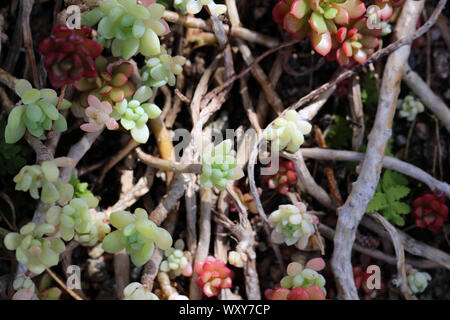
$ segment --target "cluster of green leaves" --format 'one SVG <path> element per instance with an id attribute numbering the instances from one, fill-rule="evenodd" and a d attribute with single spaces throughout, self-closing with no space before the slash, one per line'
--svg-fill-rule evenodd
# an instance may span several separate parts
<path id="1" fill-rule="evenodd" d="M 84 182 L 82 182 L 77 178 L 75 174 L 73 174 L 69 182 L 73 187 L 74 189 L 74 198 L 90 197 L 94 195 L 93 194 L 88 188 L 88 183 Z"/>
<path id="2" fill-rule="evenodd" d="M 408 214 L 411 210 L 408 204 L 401 201 L 400 200 L 407 196 L 410 192 L 410 188 L 407 187 L 408 183 L 407 178 L 400 174 L 391 170 L 385 170 L 379 183 L 375 194 L 373 198 L 369 203 L 367 210 L 369 212 L 380 212 L 389 221 L 399 226 L 404 226 L 405 221 L 402 215 Z"/>
<path id="3" fill-rule="evenodd" d="M 26 159 L 31 152 L 31 149 L 27 145 L 23 144 L 10 144 L 6 143 L 4 135 L 6 124 L 6 119 L 2 118 L 0 120 L 0 176 L 7 174 L 11 175 L 15 175 L 26 163 Z"/>
<path id="4" fill-rule="evenodd" d="M 5 141 L 12 144 L 20 140 L 27 131 L 34 136 L 42 140 L 46 139 L 45 132 L 51 130 L 58 132 L 62 132 L 67 130 L 67 123 L 65 117 L 58 111 L 65 109 L 70 108 L 72 102 L 62 99 L 59 109 L 57 107 L 59 98 L 56 92 L 52 89 L 34 89 L 26 79 L 20 79 L 15 84 L 15 91 L 21 98 L 21 104 L 12 109 L 8 117 L 8 122 L 5 131 Z"/>
<path id="5" fill-rule="evenodd" d="M 352 130 L 348 121 L 343 117 L 336 115 L 333 119 L 333 124 L 330 125 L 326 134 L 325 139 L 328 147 L 338 149 L 342 148 L 346 148 L 351 140 L 352 134 Z"/>

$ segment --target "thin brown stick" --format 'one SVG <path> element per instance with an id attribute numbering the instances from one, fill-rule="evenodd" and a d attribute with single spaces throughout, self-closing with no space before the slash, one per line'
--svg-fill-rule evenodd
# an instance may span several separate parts
<path id="1" fill-rule="evenodd" d="M 342 199 L 341 195 L 339 191 L 335 177 L 334 172 L 331 166 L 327 164 L 324 168 L 324 171 L 327 177 L 328 182 L 330 187 L 330 191 L 332 196 L 339 205 L 341 205 L 344 203 Z M 317 144 L 322 148 L 327 148 L 326 143 L 321 130 L 317 125 L 314 125 L 313 128 L 315 135 L 315 139 Z"/>
<path id="2" fill-rule="evenodd" d="M 352 147 L 353 151 L 359 151 L 363 143 L 365 130 L 365 126 L 363 106 L 361 95 L 361 89 L 359 77 L 357 76 L 352 78 L 351 87 L 351 93 L 349 97 L 349 101 L 352 119 L 355 125 L 353 126 Z"/>
<path id="3" fill-rule="evenodd" d="M 66 286 L 62 280 L 54 273 L 47 267 L 46 266 L 46 270 L 53 279 L 67 292 L 76 300 L 84 300 L 72 290 Z"/>
<path id="4" fill-rule="evenodd" d="M 130 265 L 129 256 L 125 249 L 124 249 L 114 254 L 114 272 L 115 276 L 116 292 L 119 299 L 123 299 L 123 291 L 126 286 L 130 283 Z"/>
<path id="5" fill-rule="evenodd" d="M 194 258 L 194 263 L 202 262 L 206 259 L 208 255 L 211 235 L 211 213 L 212 191 L 211 189 L 200 187 L 200 200 L 199 237 L 197 247 Z M 202 297 L 202 293 L 196 284 L 196 280 L 198 275 L 194 273 L 191 278 L 190 285 L 189 299 L 194 300 L 200 300 Z"/>
<path id="6" fill-rule="evenodd" d="M 254 42 L 270 48 L 277 46 L 279 43 L 278 39 L 273 38 L 242 27 L 234 27 L 230 29 L 228 26 L 224 26 L 225 33 L 230 34 L 235 37 L 243 39 L 250 42 Z M 169 10 L 165 10 L 162 18 L 171 23 L 181 24 L 186 27 L 191 28 L 196 28 L 201 29 L 205 31 L 212 32 L 212 26 L 202 19 L 189 16 L 184 16 L 178 13 Z"/>
<path id="7" fill-rule="evenodd" d="M 138 146 L 135 151 L 139 159 L 146 164 L 152 167 L 160 169 L 166 171 L 181 173 L 193 173 L 197 174 L 202 172 L 202 164 L 185 164 L 159 158 L 143 152 Z"/>

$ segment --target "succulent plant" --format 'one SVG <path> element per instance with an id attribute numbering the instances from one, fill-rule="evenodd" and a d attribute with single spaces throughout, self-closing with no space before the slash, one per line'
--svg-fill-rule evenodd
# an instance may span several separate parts
<path id="1" fill-rule="evenodd" d="M 108 130 L 114 130 L 119 127 L 117 121 L 111 117 L 112 107 L 110 103 L 106 101 L 100 101 L 97 97 L 93 95 L 89 95 L 88 98 L 89 107 L 85 110 L 86 114 L 89 118 L 89 123 L 82 124 L 80 127 L 83 130 L 87 132 L 95 132 L 101 130 L 105 125 Z"/>
<path id="2" fill-rule="evenodd" d="M 123 300 L 159 300 L 158 296 L 154 294 L 143 285 L 141 283 L 137 282 L 132 282 L 125 287 L 123 293 Z"/>
<path id="3" fill-rule="evenodd" d="M 36 293 L 36 287 L 34 283 L 31 278 L 23 274 L 20 275 L 14 279 L 13 283 L 13 287 L 16 292 L 15 293 L 12 298 L 12 300 L 39 300 L 39 299 Z"/>
<path id="4" fill-rule="evenodd" d="M 250 213 L 254 214 L 258 214 L 258 211 L 253 197 L 251 193 L 247 193 L 243 194 L 241 190 L 237 187 L 234 187 L 234 190 L 238 196 L 243 205 L 245 206 Z M 238 212 L 238 210 L 235 205 L 233 200 L 230 203 L 230 207 L 229 207 L 231 212 Z M 262 189 L 258 187 L 257 189 L 258 193 L 261 197 L 262 191 Z"/>
<path id="5" fill-rule="evenodd" d="M 423 195 L 415 199 L 414 202 L 413 217 L 417 226 L 421 228 L 426 228 L 433 232 L 437 232 L 448 219 L 448 208 L 445 203 L 445 196 L 442 194 L 435 194 L 428 192 Z"/>
<path id="6" fill-rule="evenodd" d="M 59 300 L 62 294 L 62 290 L 55 286 L 51 287 L 53 278 L 47 273 L 45 273 L 40 279 L 38 287 L 36 291 L 37 291 L 38 298 L 41 300 Z"/>
<path id="7" fill-rule="evenodd" d="M 125 99 L 121 102 L 115 104 L 112 115 L 116 120 L 120 120 L 121 125 L 127 130 L 130 130 L 133 139 L 140 143 L 147 143 L 150 133 L 147 124 L 148 119 L 156 119 L 161 113 L 160 107 L 152 103 L 142 103 L 149 99 L 152 95 L 152 92 L 150 88 L 146 86 L 142 86 L 135 93 L 132 100 L 129 101 Z"/>
<path id="8" fill-rule="evenodd" d="M 212 188 L 213 186 L 220 190 L 225 190 L 229 180 L 237 180 L 243 175 L 242 170 L 237 166 L 236 153 L 232 148 L 233 142 L 229 139 L 223 141 L 214 147 L 210 144 L 203 153 L 202 164 L 202 172 L 200 180 L 202 185 L 207 188 Z"/>
<path id="9" fill-rule="evenodd" d="M 56 202 L 63 204 L 67 202 L 72 198 L 74 191 L 73 186 L 67 183 L 63 183 L 59 178 L 59 170 L 56 164 L 51 161 L 46 161 L 39 165 L 24 166 L 13 179 L 16 184 L 15 189 L 19 191 L 29 191 L 32 198 L 37 199 L 49 204 Z M 39 189 L 42 188 L 40 195 L 39 193 Z"/>
<path id="10" fill-rule="evenodd" d="M 37 288 L 31 278 L 23 274 L 19 275 L 13 282 L 13 287 L 17 292 L 13 295 L 12 300 L 59 300 L 62 293 L 61 289 L 54 287 L 50 287 L 52 280 L 51 276 L 46 272 L 41 278 L 39 282 L 39 287 Z"/>
<path id="11" fill-rule="evenodd" d="M 303 39 L 308 36 L 310 36 L 312 44 L 316 52 L 324 56 L 328 54 L 332 48 L 332 36 L 340 26 L 348 25 L 350 21 L 359 18 L 365 13 L 366 9 L 365 4 L 359 0 L 282 0 L 277 3 L 273 10 L 273 17 L 276 23 L 291 34 L 294 39 Z"/>
<path id="12" fill-rule="evenodd" d="M 176 83 L 176 75 L 181 74 L 183 70 L 183 66 L 186 62 L 186 58 L 182 56 L 177 56 L 173 57 L 168 54 L 164 47 L 161 48 L 161 53 L 157 55 L 149 57 L 146 61 L 145 66 L 141 70 L 141 75 L 143 84 L 152 87 L 160 87 L 167 84 L 173 87 Z"/>
<path id="13" fill-rule="evenodd" d="M 399 112 L 399 116 L 403 118 L 405 118 L 409 121 L 414 121 L 417 115 L 418 114 L 424 111 L 424 106 L 420 100 L 411 95 L 407 95 L 404 99 L 399 99 L 397 103 L 397 107 L 400 111 Z"/>
<path id="14" fill-rule="evenodd" d="M 71 29 L 64 24 L 59 24 L 53 28 L 51 37 L 46 38 L 39 44 L 39 53 L 44 56 L 44 64 L 48 72 L 50 82 L 54 88 L 59 88 L 65 85 L 72 84 L 84 77 L 89 78 L 96 77 L 96 72 L 94 59 L 101 55 L 103 47 L 95 41 L 90 39 L 92 31 L 91 27 L 83 26 L 79 29 Z"/>
<path id="15" fill-rule="evenodd" d="M 219 259 L 217 259 L 209 255 L 204 262 L 199 262 L 194 265 L 194 271 L 198 276 L 196 280 L 197 285 L 207 297 L 210 297 L 219 295 L 222 289 L 230 288 L 232 284 L 232 280 L 233 274 L 231 270 L 225 266 L 225 262 Z"/>
<path id="16" fill-rule="evenodd" d="M 73 197 L 76 198 L 81 198 L 87 196 L 93 196 L 92 192 L 88 189 L 88 183 L 86 182 L 82 182 L 79 180 L 74 172 L 69 182 L 73 187 L 74 189 L 74 193 Z"/>
<path id="17" fill-rule="evenodd" d="M 224 14 L 225 13 L 227 9 L 226 5 L 221 4 L 217 4 L 212 0 L 188 0 L 186 4 L 186 11 L 191 14 L 196 14 L 200 12 L 203 7 L 203 6 L 207 6 L 211 14 L 216 15 Z"/>
<path id="18" fill-rule="evenodd" d="M 304 135 L 310 133 L 312 128 L 311 124 L 308 121 L 300 119 L 299 114 L 293 110 L 289 110 L 282 116 L 274 120 L 273 124 L 268 127 L 265 131 L 265 138 L 271 142 L 272 148 L 278 151 L 281 151 L 286 148 L 286 150 L 293 153 L 297 151 L 304 141 Z"/>
<path id="19" fill-rule="evenodd" d="M 299 263 L 295 262 L 290 263 L 287 268 L 287 275 L 281 279 L 279 288 L 265 290 L 265 297 L 270 300 L 325 300 L 326 296 L 326 291 L 324 287 L 326 280 L 318 271 L 320 271 L 325 267 L 325 263 L 321 257 L 309 260 L 305 266 Z"/>
<path id="20" fill-rule="evenodd" d="M 280 205 L 278 210 L 272 212 L 268 218 L 269 224 L 273 229 L 271 234 L 271 238 L 274 243 L 279 244 L 284 243 L 289 246 L 295 244 L 297 248 L 302 250 L 306 248 L 310 237 L 315 233 L 315 226 L 318 222 L 317 217 L 306 212 L 306 206 L 301 201 L 296 205 Z"/>
<path id="21" fill-rule="evenodd" d="M 192 267 L 191 265 L 185 256 L 183 252 L 185 245 L 182 239 L 178 239 L 175 243 L 174 246 L 164 251 L 164 255 L 165 259 L 161 262 L 160 266 L 160 270 L 164 272 L 170 273 L 173 278 L 182 274 L 188 277 L 192 275 Z"/>
<path id="22" fill-rule="evenodd" d="M 137 2 L 136 0 L 108 0 L 99 4 L 99 7 L 92 10 L 83 16 L 82 23 L 86 25 L 92 26 L 98 23 L 97 29 L 98 33 L 98 41 L 106 47 L 110 48 L 114 57 L 122 57 L 127 60 L 139 53 L 145 56 L 155 55 L 160 53 L 160 43 L 159 36 L 167 34 L 170 30 L 168 24 L 161 18 L 165 9 L 163 5 L 147 0 Z"/>
<path id="23" fill-rule="evenodd" d="M 55 226 L 48 224 L 43 224 L 36 226 L 34 222 L 29 222 L 20 229 L 19 233 L 13 232 L 8 233 L 5 237 L 4 240 L 5 247 L 9 250 L 16 250 L 16 258 L 19 263 L 26 264 L 29 270 L 35 274 L 39 274 L 43 272 L 45 268 L 57 265 L 59 260 L 59 254 L 65 250 L 65 246 L 62 240 L 57 237 L 44 237 L 45 234 L 50 234 L 55 232 Z"/>
<path id="24" fill-rule="evenodd" d="M 379 16 L 382 20 L 386 20 L 390 18 L 392 16 L 394 8 L 396 8 L 400 7 L 404 4 L 406 0 L 375 0 L 374 4 L 377 5 L 380 9 Z"/>
<path id="25" fill-rule="evenodd" d="M 275 189 L 281 194 L 286 194 L 289 190 L 290 187 L 295 185 L 297 181 L 297 177 L 293 162 L 283 158 L 279 158 L 279 167 L 277 172 L 273 175 L 263 175 L 263 179 L 267 184 L 269 189 Z M 268 168 L 272 167 L 274 165 L 271 163 L 269 163 Z"/>
<path id="26" fill-rule="evenodd" d="M 229 264 L 238 268 L 243 268 L 244 266 L 244 260 L 243 256 L 240 252 L 234 251 L 229 251 L 228 254 L 228 262 Z"/>
<path id="27" fill-rule="evenodd" d="M 45 131 L 52 130 L 56 132 L 64 132 L 67 128 L 67 123 L 65 118 L 59 112 L 57 108 L 58 97 L 56 92 L 51 89 L 44 89 L 38 90 L 33 88 L 27 80 L 22 79 L 15 82 L 15 91 L 21 98 L 22 104 L 13 108 L 8 117 L 8 122 L 5 131 L 5 141 L 8 143 L 14 143 L 20 140 L 24 135 L 26 130 L 35 137 L 46 140 Z M 63 98 L 60 109 L 66 109 L 70 107 L 71 103 Z"/>
<path id="28" fill-rule="evenodd" d="M 75 83 L 74 86 L 78 91 L 82 92 L 80 99 L 81 105 L 86 108 L 89 104 L 88 99 L 88 95 L 93 95 L 102 101 L 106 101 L 112 104 L 123 101 L 124 99 L 129 98 L 134 94 L 136 90 L 135 86 L 129 79 L 134 71 L 133 65 L 129 62 L 112 57 L 107 58 L 100 56 L 95 61 L 96 68 L 97 72 L 95 77 L 91 78 L 83 78 Z"/>
<path id="29" fill-rule="evenodd" d="M 407 277 L 408 285 L 412 292 L 416 294 L 424 292 L 428 285 L 429 281 L 431 281 L 431 275 L 426 272 L 418 272 L 420 271 L 413 269 L 409 269 Z"/>
<path id="30" fill-rule="evenodd" d="M 355 62 L 363 65 L 379 45 L 379 37 L 382 31 L 381 29 L 369 29 L 367 26 L 367 18 L 363 17 L 351 24 L 339 28 L 336 32 L 333 43 L 333 53 L 331 57 L 336 59 L 339 64 L 344 67 L 349 67 L 355 64 Z"/>
<path id="31" fill-rule="evenodd" d="M 54 206 L 47 211 L 46 218 L 47 223 L 54 225 L 64 241 L 71 241 L 74 237 L 76 241 L 83 245 L 90 246 L 95 245 L 98 241 L 102 241 L 106 234 L 110 232 L 109 225 L 104 222 L 104 217 L 100 213 L 94 216 L 95 209 L 93 210 L 98 204 L 98 199 L 92 196 L 88 196 L 81 198 L 75 198 L 71 200 L 69 204 L 65 205 L 64 207 Z"/>
<path id="32" fill-rule="evenodd" d="M 110 223 L 117 229 L 109 234 L 104 238 L 102 246 L 105 251 L 109 253 L 115 253 L 125 248 L 130 255 L 132 262 L 138 267 L 146 263 L 151 257 L 153 253 L 155 244 L 162 250 L 166 250 L 170 248 L 172 244 L 172 239 L 169 233 L 164 229 L 157 226 L 153 221 L 149 220 L 147 212 L 143 209 L 137 208 L 133 214 L 126 211 L 113 212 L 110 216 Z"/>

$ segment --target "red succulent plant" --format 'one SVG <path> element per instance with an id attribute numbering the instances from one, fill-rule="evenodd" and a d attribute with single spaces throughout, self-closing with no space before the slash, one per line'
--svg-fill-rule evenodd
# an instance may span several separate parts
<path id="1" fill-rule="evenodd" d="M 371 29 L 367 28 L 367 18 L 365 17 L 359 19 L 350 25 L 345 27 L 340 27 L 337 31 L 333 43 L 333 53 L 329 59 L 336 59 L 340 66 L 349 67 L 356 63 L 364 64 L 370 56 L 379 45 L 379 37 L 381 33 L 382 29 Z"/>
<path id="2" fill-rule="evenodd" d="M 238 196 L 240 200 L 248 210 L 250 213 L 254 214 L 258 214 L 258 210 L 255 203 L 254 199 L 251 193 L 247 193 L 243 194 L 241 190 L 237 187 L 234 187 L 234 190 Z M 233 200 L 230 204 L 230 211 L 233 212 L 238 212 L 238 211 L 234 203 L 234 201 Z M 261 195 L 262 193 L 262 189 L 258 187 L 258 194 Z"/>
<path id="3" fill-rule="evenodd" d="M 276 174 L 271 176 L 269 175 L 264 175 L 263 179 L 268 185 L 269 189 L 275 189 L 281 194 L 286 194 L 289 190 L 290 186 L 296 185 L 297 178 L 293 162 L 282 158 L 280 158 L 279 163 L 279 168 Z M 269 168 L 273 166 L 271 162 L 268 166 Z"/>
<path id="4" fill-rule="evenodd" d="M 90 39 L 92 31 L 91 27 L 83 26 L 79 29 L 71 29 L 62 23 L 54 27 L 51 36 L 40 42 L 39 49 L 40 54 L 44 56 L 44 65 L 48 72 L 50 82 L 54 88 L 59 88 L 65 85 L 71 84 L 83 78 L 91 78 L 97 76 L 94 59 L 101 55 L 103 47 L 92 39 Z"/>
<path id="5" fill-rule="evenodd" d="M 217 259 L 212 256 L 208 256 L 204 262 L 199 262 L 194 265 L 194 270 L 198 277 L 196 281 L 197 286 L 202 290 L 204 294 L 208 297 L 216 296 L 220 293 L 221 289 L 230 288 L 232 283 L 233 272 L 225 266 L 225 262 L 221 260 Z"/>
<path id="6" fill-rule="evenodd" d="M 434 194 L 430 192 L 426 192 L 425 194 L 418 198 L 414 200 L 414 204 L 413 216 L 416 225 L 421 228 L 426 228 L 433 232 L 437 232 L 448 219 L 448 208 L 445 203 L 445 194 Z"/>
<path id="7" fill-rule="evenodd" d="M 305 288 L 297 287 L 292 289 L 288 289 L 279 287 L 274 289 L 266 289 L 264 293 L 266 299 L 271 300 L 325 300 L 326 298 L 324 291 L 317 285 L 313 285 Z"/>
<path id="8" fill-rule="evenodd" d="M 359 0 L 349 0 L 345 1 L 339 0 L 280 0 L 272 11 L 274 20 L 284 29 L 289 32 L 294 39 L 305 39 L 308 35 L 311 39 L 315 51 L 324 56 L 328 54 L 332 48 L 332 37 L 339 26 L 344 26 L 349 24 L 351 19 L 355 19 L 359 18 L 365 13 L 366 9 L 365 4 Z"/>

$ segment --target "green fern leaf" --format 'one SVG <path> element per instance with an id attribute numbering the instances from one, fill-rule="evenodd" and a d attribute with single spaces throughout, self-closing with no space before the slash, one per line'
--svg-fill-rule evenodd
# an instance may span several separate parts
<path id="1" fill-rule="evenodd" d="M 368 212 L 377 212 L 388 207 L 388 204 L 386 196 L 382 193 L 380 192 L 376 192 L 374 196 L 370 202 L 369 203 L 367 209 Z"/>
<path id="2" fill-rule="evenodd" d="M 408 195 L 410 191 L 410 188 L 400 185 L 395 185 L 386 190 L 386 194 L 389 202 L 393 202 L 401 199 Z"/>
<path id="3" fill-rule="evenodd" d="M 397 201 L 392 204 L 392 206 L 394 211 L 398 214 L 407 214 L 411 212 L 411 210 L 410 206 L 405 203 Z"/>

